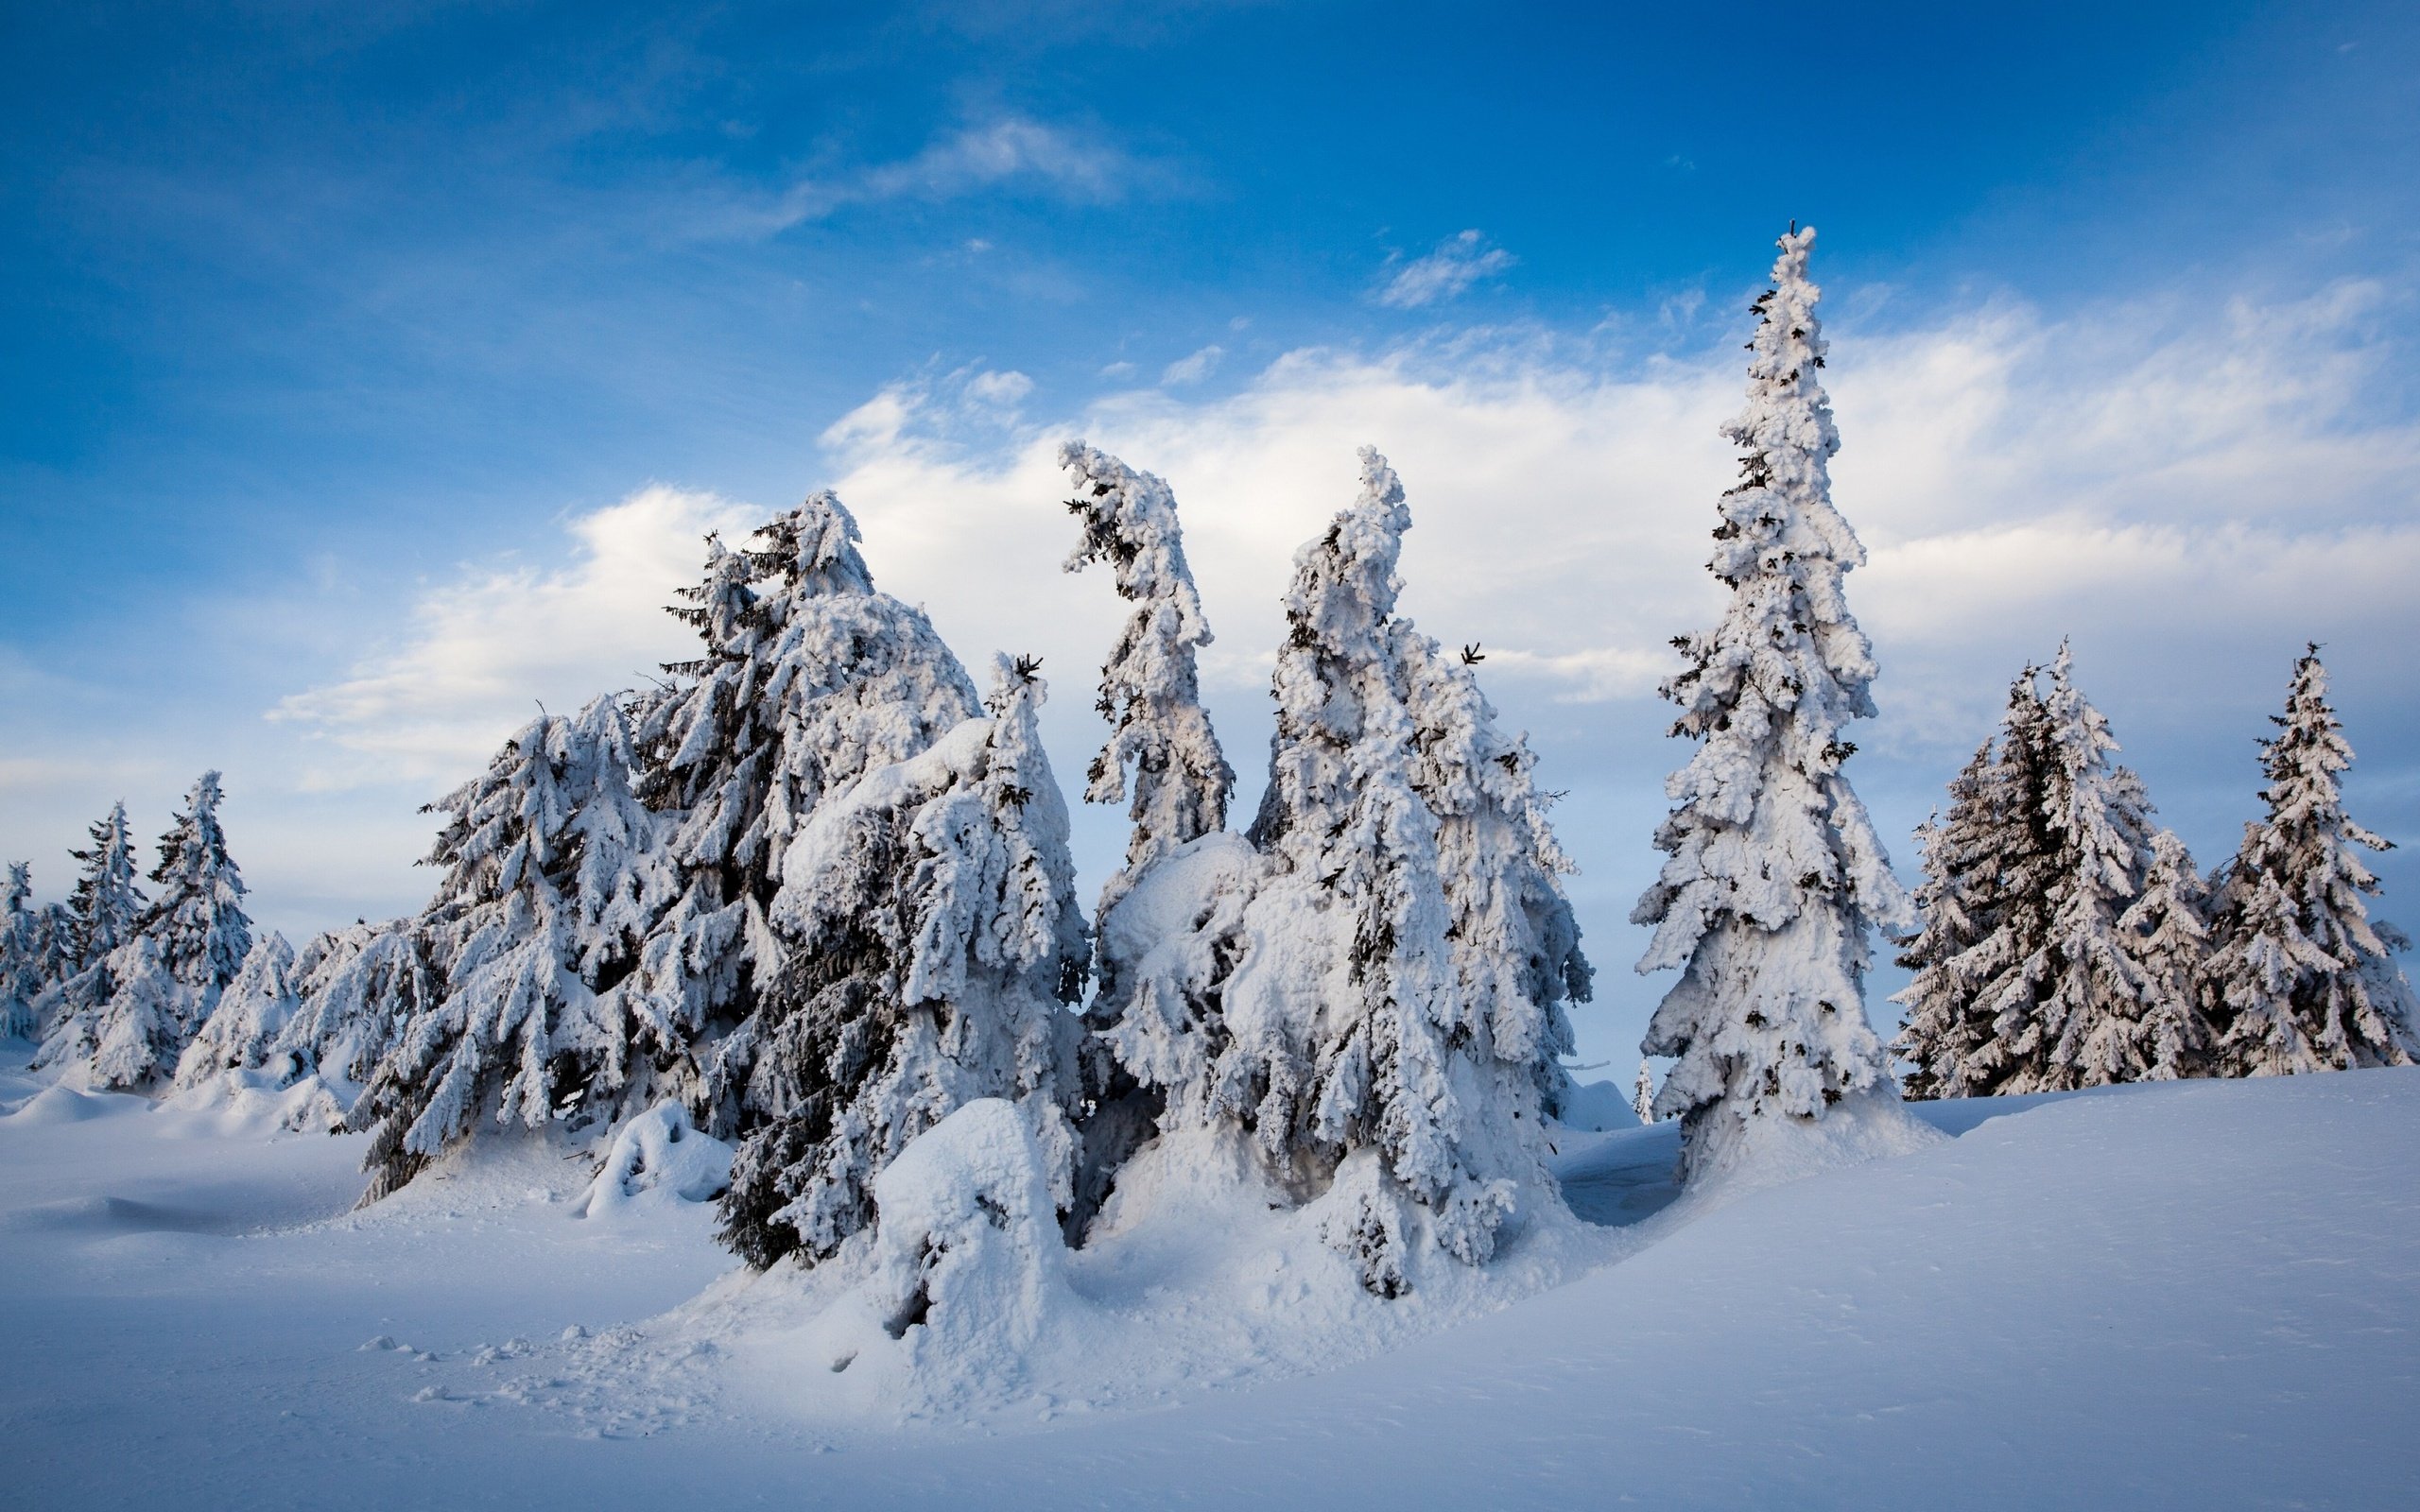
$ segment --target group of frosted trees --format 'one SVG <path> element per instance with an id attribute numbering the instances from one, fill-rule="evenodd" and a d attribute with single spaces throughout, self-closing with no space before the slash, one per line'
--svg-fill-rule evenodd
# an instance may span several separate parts
<path id="1" fill-rule="evenodd" d="M 219 820 L 219 773 L 201 776 L 159 844 L 157 866 L 147 874 L 159 894 L 146 900 L 123 803 L 92 826 L 90 848 L 72 851 L 81 869 L 66 904 L 35 905 L 27 863 L 10 863 L 0 952 L 0 1032 L 40 1039 L 38 1064 L 81 1064 L 91 1084 L 103 1089 L 144 1090 L 168 1079 L 186 1046 L 216 1010 L 254 947 L 240 872 L 228 851 Z"/>
<path id="2" fill-rule="evenodd" d="M 2386 845 L 2345 814 L 2338 781 L 2353 757 L 2326 698 L 2326 677 L 2314 645 L 2297 662 L 2276 736 L 2262 743 L 2266 816 L 2247 826 L 2241 850 L 2205 883 L 2174 833 L 2154 827 L 2142 782 L 2109 759 L 2118 748 L 2104 717 L 2077 690 L 2065 646 L 2048 668 L 2028 667 L 2013 684 L 2003 723 L 1950 784 L 1951 804 L 1922 828 L 1924 928 L 1899 959 L 1916 974 L 1898 999 L 1910 1012 L 1895 1047 L 1910 1065 L 1906 1089 L 1914 1097 L 2001 1095 L 2180 1077 L 2265 1075 L 2411 1063 L 2415 1053 L 2412 992 L 2389 954 L 2409 943 L 2390 926 L 2370 920 L 2364 898 L 2378 888 L 2358 851 Z"/>
<path id="3" fill-rule="evenodd" d="M 228 1075 L 320 1089 L 301 1116 L 366 1133 L 373 1201 L 486 1130 L 552 1128 L 591 1139 L 644 1112 L 736 1145 L 720 1232 L 752 1266 L 831 1258 L 880 1223 L 875 1178 L 919 1136 L 978 1099 L 1013 1107 L 1068 1239 L 1080 1244 L 1122 1176 L 1158 1141 L 1208 1141 L 1258 1169 L 1380 1297 L 1403 1293 L 1429 1252 L 1481 1264 L 1525 1218 L 1555 1204 L 1546 1131 L 1566 1097 L 1567 1005 L 1591 990 L 1532 755 L 1480 693 L 1476 646 L 1452 652 L 1397 612 L 1407 496 L 1385 459 L 1365 449 L 1357 495 L 1293 558 L 1265 793 L 1248 828 L 1228 827 L 1234 776 L 1201 702 L 1196 659 L 1211 638 L 1167 482 L 1078 442 L 1063 449 L 1078 538 L 1067 570 L 1102 567 L 1129 610 L 1098 685 L 1109 738 L 1086 771 L 1085 799 L 1129 808 L 1127 853 L 1088 917 L 1075 897 L 1065 803 L 1038 737 L 1039 665 L 1001 656 L 981 691 L 922 612 L 875 589 L 849 510 L 824 492 L 709 555 L 676 612 L 700 643 L 658 686 L 531 720 L 475 779 L 437 801 L 436 896 L 414 917 L 252 945 L 206 777 L 163 847 L 154 902 L 135 892 L 122 811 L 99 826 L 70 905 L 36 910 L 15 868 L 0 974 L 11 1024 L 104 1086 L 199 1086 Z M 1641 1117 L 1681 1119 L 1683 1175 L 1704 1179 L 1844 1108 L 1889 1109 L 1895 1085 L 1862 1001 L 1873 932 L 1914 929 L 1908 1053 L 1921 1095 L 2004 1091 L 2229 1066 L 2290 1072 L 2403 1057 L 2409 996 L 2356 895 L 2373 887 L 2333 785 L 2346 760 L 2310 659 L 2270 761 L 2272 812 L 2206 902 L 2180 845 L 2147 831 L 2140 790 L 2060 662 L 2021 680 L 2007 730 L 1960 776 L 1952 811 L 1924 831 L 1926 885 L 1907 898 L 1843 770 L 1876 668 L 1842 594 L 1863 550 L 1829 498 L 1835 451 L 1806 232 L 1791 229 L 1755 314 L 1738 483 L 1720 497 L 1711 568 L 1728 606 L 1663 688 L 1697 752 L 1669 781 L 1661 872 L 1632 916 L 1654 933 L 1639 970 L 1678 970 L 1643 1048 L 1673 1062 L 1658 1091 L 1640 1074 Z"/>
<path id="4" fill-rule="evenodd" d="M 1374 1293 L 1403 1291 L 1422 1245 L 1479 1263 L 1516 1216 L 1553 1200 L 1544 1132 L 1565 1090 L 1566 1004 L 1590 983 L 1527 746 L 1499 730 L 1466 653 L 1451 653 L 1395 611 L 1405 492 L 1383 458 L 1365 451 L 1357 496 L 1295 560 L 1267 796 L 1248 834 L 1226 828 L 1232 775 L 1200 698 L 1195 656 L 1210 638 L 1167 484 L 1080 443 L 1064 449 L 1080 537 L 1068 569 L 1103 565 L 1131 610 L 1102 673 L 1098 706 L 1113 731 L 1088 774 L 1087 798 L 1130 806 L 1128 854 L 1089 919 L 1075 899 L 1065 805 L 1037 732 L 1044 686 L 1032 661 L 999 658 L 982 694 L 922 612 L 874 589 L 850 512 L 825 492 L 732 546 L 711 541 L 704 575 L 675 610 L 702 644 L 661 686 L 530 721 L 474 780 L 437 801 L 436 896 L 412 918 L 329 933 L 296 954 L 275 936 L 251 948 L 207 779 L 163 850 L 158 902 L 135 896 L 120 816 L 98 831 L 87 885 L 65 911 L 12 904 L 11 928 L 62 962 L 31 968 L 45 1061 L 85 1058 L 95 1085 L 190 1087 L 228 1074 L 320 1085 L 342 1125 L 368 1133 L 372 1201 L 487 1128 L 606 1129 L 662 1102 L 737 1148 L 720 1231 L 751 1264 L 828 1258 L 877 1222 L 873 1179 L 915 1138 L 977 1098 L 1020 1109 L 1066 1230 L 1077 1241 L 1135 1152 L 1163 1133 L 1232 1141 L 1298 1202 L 1327 1200 L 1322 1228 Z M 177 995 L 148 978 L 207 984 Z"/>

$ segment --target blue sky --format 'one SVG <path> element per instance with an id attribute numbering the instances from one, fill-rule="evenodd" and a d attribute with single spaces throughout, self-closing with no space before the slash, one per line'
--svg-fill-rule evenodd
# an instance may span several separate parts
<path id="1" fill-rule="evenodd" d="M 1350 496 L 1353 445 L 1374 441 L 1402 465 L 1417 516 L 1407 604 L 1437 634 L 1501 647 L 1491 690 L 1547 752 L 1608 999 L 1588 1044 L 1615 1055 L 1659 985 L 1630 981 L 1627 898 L 1644 879 L 1667 747 L 1651 690 L 1664 636 L 1710 613 L 1697 535 L 1728 467 L 1715 436 L 1772 235 L 1792 218 L 1818 224 L 1841 430 L 1841 505 L 1877 554 L 1852 592 L 1886 667 L 1861 787 L 1900 836 L 1984 729 L 2014 667 L 2075 634 L 2083 678 L 2198 857 L 2221 860 L 2251 808 L 2251 745 L 2304 637 L 2325 639 L 2360 765 L 2357 812 L 2392 836 L 2420 840 L 2420 699 L 2409 670 L 2420 558 L 2412 276 L 2420 260 L 2420 16 L 2399 6 L 1803 7 L 1048 4 L 933 7 L 419 5 L 12 8 L 0 23 L 13 106 L 0 124 L 0 495 L 11 548 L 0 558 L 0 850 L 62 888 L 66 844 L 116 796 L 154 833 L 195 770 L 226 767 L 232 832 L 268 921 L 294 932 L 415 902 L 424 802 L 530 710 L 631 680 L 666 633 L 645 607 L 693 566 L 695 534 L 837 481 L 865 517 L 877 579 L 925 602 L 970 662 L 1004 643 L 1051 651 L 1053 750 L 1070 772 L 1095 738 L 1082 692 L 1111 615 L 1105 584 L 1060 578 L 1049 442 L 1080 430 L 1177 485 L 1222 639 L 1211 690 L 1232 759 L 1257 781 L 1271 607 L 1292 544 Z M 2395 854 L 2384 913 L 2420 923 L 2420 872 Z M 1115 849 L 1115 823 L 1097 815 L 1079 836 L 1090 885 Z"/>

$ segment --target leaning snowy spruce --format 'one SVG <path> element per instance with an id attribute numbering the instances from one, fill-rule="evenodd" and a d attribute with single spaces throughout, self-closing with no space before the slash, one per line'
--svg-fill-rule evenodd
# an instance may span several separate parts
<path id="1" fill-rule="evenodd" d="M 1683 712 L 1671 733 L 1703 742 L 1694 758 L 1667 782 L 1676 807 L 1655 834 L 1668 859 L 1632 916 L 1656 931 L 1638 969 L 1683 971 L 1651 1020 L 1645 1053 L 1674 1057 L 1653 1109 L 1683 1120 L 1682 1175 L 1695 1182 L 1749 1160 L 1793 1126 L 1810 1127 L 1844 1110 L 1879 1123 L 1909 1124 L 1862 1003 L 1870 931 L 1913 922 L 1866 813 L 1841 770 L 1854 747 L 1842 735 L 1849 720 L 1871 716 L 1875 661 L 1842 597 L 1842 576 L 1865 560 L 1863 549 L 1830 500 L 1827 465 L 1839 443 L 1819 374 L 1825 353 L 1806 266 L 1815 232 L 1794 230 L 1781 239 L 1772 289 L 1755 301 L 1747 407 L 1724 431 L 1742 450 L 1742 480 L 1721 497 L 1710 569 L 1730 593 L 1727 614 L 1713 630 L 1676 639 L 1687 663 L 1662 690 Z"/>

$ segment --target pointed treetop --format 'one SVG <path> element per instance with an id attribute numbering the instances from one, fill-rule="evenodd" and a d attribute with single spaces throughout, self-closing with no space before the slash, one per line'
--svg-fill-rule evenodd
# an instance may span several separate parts
<path id="1" fill-rule="evenodd" d="M 768 576 L 777 576 L 793 590 L 811 594 L 840 592 L 872 593 L 872 576 L 855 543 L 862 539 L 856 521 L 836 493 L 827 488 L 809 496 L 801 506 L 760 527 L 756 537 L 772 544 L 754 552 Z"/>

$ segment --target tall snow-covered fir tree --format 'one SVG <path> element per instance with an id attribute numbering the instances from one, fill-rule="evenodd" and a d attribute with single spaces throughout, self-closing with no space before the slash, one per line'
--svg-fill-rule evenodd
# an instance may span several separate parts
<path id="1" fill-rule="evenodd" d="M 90 828 L 92 846 L 69 853 L 83 866 L 69 901 L 71 969 L 80 970 L 100 960 L 133 936 L 147 904 L 135 882 L 137 869 L 123 801 Z"/>
<path id="2" fill-rule="evenodd" d="M 1919 894 L 1925 924 L 1897 959 L 1915 975 L 1894 1000 L 1907 1009 L 1907 1019 L 1893 1049 L 1910 1064 L 1906 1094 L 1915 1098 L 1962 1098 L 2012 1091 L 2031 1074 L 2042 1039 L 2032 993 L 2052 931 L 2051 889 L 2058 843 L 2049 824 L 2055 752 L 2047 711 L 2037 685 L 2039 668 L 2029 666 L 2013 681 L 2001 727 L 1950 783 L 1950 808 L 1920 832 L 1926 876 Z"/>
<path id="3" fill-rule="evenodd" d="M 1075 488 L 1067 505 L 1082 531 L 1065 570 L 1108 563 L 1117 593 L 1132 606 L 1103 668 L 1096 708 L 1113 730 L 1090 766 L 1085 798 L 1103 804 L 1128 799 L 1131 827 L 1125 863 L 1101 890 L 1095 954 L 1098 980 L 1083 1053 L 1088 1105 L 1078 1201 L 1078 1225 L 1103 1197 L 1118 1165 L 1158 1128 L 1168 1088 L 1198 1097 L 1206 1088 L 1207 1066 L 1223 1040 L 1217 996 L 1255 867 L 1249 847 L 1223 830 L 1233 778 L 1199 695 L 1198 652 L 1213 640 L 1184 550 L 1174 494 L 1165 482 L 1078 441 L 1059 454 Z"/>
<path id="4" fill-rule="evenodd" d="M 672 819 L 662 860 L 673 869 L 672 901 L 648 934 L 632 981 L 622 990 L 636 1040 L 668 1062 L 697 1062 L 700 1078 L 686 1093 L 711 1132 L 729 1138 L 760 1113 L 738 1097 L 759 1038 L 764 984 L 784 971 L 787 953 L 765 917 L 779 889 L 781 856 L 820 801 L 867 772 L 910 757 L 981 709 L 976 687 L 921 611 L 875 590 L 856 545 L 858 526 L 838 498 L 826 490 L 768 523 L 735 551 L 712 541 L 704 579 L 673 612 L 695 627 L 704 644 L 700 658 L 669 667 L 679 684 L 654 700 L 639 724 L 643 800 Z"/>
<path id="5" fill-rule="evenodd" d="M 658 821 L 631 793 L 632 749 L 620 699 L 608 695 L 569 719 L 542 713 L 506 745 L 483 774 L 431 806 L 447 816 L 427 863 L 443 870 L 437 896 L 419 919 L 420 949 L 439 985 L 375 1068 L 350 1116 L 354 1126 L 373 1132 L 366 1165 L 373 1177 L 365 1201 L 391 1192 L 484 1121 L 540 1129 L 557 1119 L 613 1119 L 650 1098 L 652 1065 L 633 1052 L 614 989 L 628 978 L 658 901 L 649 892 L 662 873 L 648 865 Z"/>
<path id="6" fill-rule="evenodd" d="M 164 889 L 115 946 L 55 990 L 56 1006 L 40 1057 L 45 1066 L 83 1060 L 89 1084 L 103 1088 L 139 1090 L 171 1078 L 186 1044 L 208 1017 L 251 946 L 251 926 L 241 905 L 245 889 L 218 822 L 219 773 L 202 776 L 160 845 L 160 863 L 150 875 Z M 101 937 L 112 910 L 100 901 L 112 891 L 112 876 L 125 861 L 123 806 L 95 829 L 95 851 L 78 853 L 88 865 L 80 919 L 91 941 Z"/>
<path id="7" fill-rule="evenodd" d="M 1632 1108 L 1642 1126 L 1658 1121 L 1653 1107 L 1655 1086 L 1652 1072 L 1649 1061 L 1642 1057 L 1634 1080 Z"/>
<path id="8" fill-rule="evenodd" d="M 1063 1213 L 1073 1198 L 1076 1015 L 1086 971 L 1086 927 L 1074 895 L 1065 806 L 1040 741 L 1036 713 L 1045 692 L 1033 662 L 1000 659 L 986 716 L 967 719 L 924 748 L 827 793 L 786 844 L 769 922 L 786 943 L 782 969 L 758 986 L 756 1013 L 726 1043 L 719 1093 L 753 1127 L 739 1151 L 722 1208 L 722 1237 L 752 1265 L 826 1258 L 873 1221 L 873 1178 L 916 1137 L 973 1099 L 1005 1098 L 1024 1108 Z"/>
<path id="9" fill-rule="evenodd" d="M 2138 1080 L 2169 1080 L 2210 1074 L 2216 1040 L 2207 1017 L 2208 902 L 2206 889 L 2181 838 L 2164 828 L 2152 836 L 2151 856 L 2140 891 L 2118 922 L 2135 937 L 2135 952 L 2152 985 L 2149 1006 L 2136 1027 L 2135 1054 L 2142 1064 Z"/>
<path id="10" fill-rule="evenodd" d="M 149 879 L 162 888 L 141 927 L 160 941 L 162 955 L 178 980 L 190 991 L 196 1012 L 205 1019 L 226 985 L 233 979 L 252 946 L 251 923 L 242 904 L 246 890 L 236 865 L 228 852 L 217 812 L 221 799 L 220 772 L 204 772 L 187 797 L 185 809 L 160 841 L 160 859 Z"/>
<path id="11" fill-rule="evenodd" d="M 1359 499 L 1298 553 L 1273 690 L 1279 710 L 1268 790 L 1251 837 L 1269 861 L 1236 932 L 1240 953 L 1219 988 L 1223 1036 L 1201 1091 L 1169 1088 L 1170 1120 L 1232 1125 L 1251 1140 L 1268 1169 L 1304 1197 L 1325 1191 L 1324 1234 L 1379 1296 L 1402 1293 L 1416 1232 L 1463 1263 L 1484 1263 L 1525 1190 L 1541 1191 L 1541 1108 L 1559 1087 L 1560 1000 L 1586 975 L 1554 875 L 1557 853 L 1537 821 L 1525 751 L 1497 734 L 1476 690 L 1394 613 L 1401 536 L 1410 520 L 1393 470 L 1365 447 Z M 1498 964 L 1473 958 L 1495 943 L 1518 953 Z"/>
<path id="12" fill-rule="evenodd" d="M 1687 664 L 1662 690 L 1683 712 L 1671 732 L 1703 744 L 1666 787 L 1677 805 L 1654 836 L 1668 861 L 1631 916 L 1656 932 L 1637 969 L 1683 971 L 1651 1021 L 1643 1051 L 1675 1058 L 1656 1100 L 1658 1113 L 1683 1118 L 1682 1173 L 1692 1179 L 1727 1166 L 1759 1127 L 1781 1120 L 1818 1121 L 1842 1098 L 1893 1091 L 1883 1050 L 1862 1005 L 1870 930 L 1911 924 L 1908 902 L 1841 765 L 1856 747 L 1843 737 L 1847 723 L 1875 713 L 1869 689 L 1877 668 L 1842 595 L 1842 575 L 1865 561 L 1863 547 L 1830 501 L 1827 463 L 1840 445 L 1819 373 L 1825 352 L 1806 267 L 1813 228 L 1781 237 L 1772 289 L 1757 300 L 1746 408 L 1724 430 L 1742 450 L 1742 480 L 1721 497 L 1711 572 L 1731 593 L 1726 616 L 1713 630 L 1676 639 Z"/>
<path id="13" fill-rule="evenodd" d="M 1071 573 L 1096 561 L 1111 565 L 1117 593 L 1133 607 L 1103 669 L 1097 709 L 1113 726 L 1113 734 L 1090 766 L 1085 798 L 1107 804 L 1132 796 L 1126 868 L 1108 885 L 1099 906 L 1106 913 L 1140 870 L 1166 851 L 1223 828 L 1234 778 L 1201 700 L 1197 666 L 1198 650 L 1213 641 L 1184 554 L 1173 493 L 1164 481 L 1078 441 L 1063 445 L 1059 458 L 1076 487 L 1067 507 L 1081 523 L 1083 536 L 1065 566 Z"/>
<path id="14" fill-rule="evenodd" d="M 2151 854 L 2150 801 L 2136 774 L 2108 760 L 2118 748 L 2106 721 L 2073 683 L 2071 652 L 2064 643 L 2049 670 L 2051 684 L 2045 707 L 2053 755 L 2048 822 L 2055 846 L 2050 889 L 2050 931 L 2041 972 L 2031 983 L 2042 1022 L 2033 1091 L 2066 1090 L 2144 1080 L 2153 1063 L 2145 1027 L 2158 1005 L 2160 988 L 2142 961 L 2142 936 L 2120 921 L 2139 893 Z"/>
<path id="15" fill-rule="evenodd" d="M 2229 1075 L 2270 1075 L 2411 1063 L 2416 1051 L 2412 989 L 2389 953 L 2409 946 L 2401 932 L 2369 919 L 2364 897 L 2380 889 L 2355 849 L 2387 850 L 2389 843 L 2352 820 L 2343 808 L 2339 778 L 2354 759 L 2327 698 L 2327 678 L 2314 644 L 2296 663 L 2284 715 L 2272 717 L 2280 732 L 2261 745 L 2267 817 L 2247 826 L 2241 849 L 2222 873 L 2208 976 L 2224 1028 L 2220 1054 Z"/>

